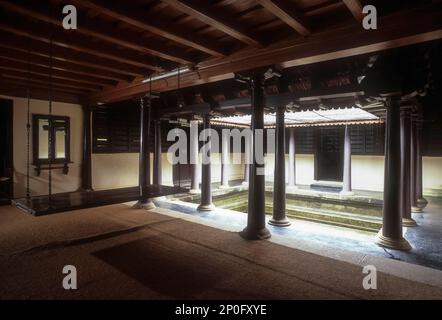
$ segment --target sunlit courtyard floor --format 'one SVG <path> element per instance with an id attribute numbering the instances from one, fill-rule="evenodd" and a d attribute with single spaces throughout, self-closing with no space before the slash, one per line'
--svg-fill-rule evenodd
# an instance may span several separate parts
<path id="1" fill-rule="evenodd" d="M 328 254 L 330 247 L 351 251 L 362 261 L 369 255 L 384 257 L 442 270 L 442 200 L 435 198 L 430 198 L 429 204 L 423 213 L 412 215 L 419 226 L 411 228 L 404 228 L 404 235 L 413 247 L 412 251 L 406 252 L 382 248 L 374 244 L 375 233 L 314 222 L 290 218 L 291 226 L 282 228 L 266 225 L 272 234 L 278 236 L 279 241 L 285 244 L 317 253 Z M 196 210 L 197 205 L 182 201 L 170 199 L 168 200 L 157 201 L 158 206 L 176 211 L 192 216 L 199 217 L 212 222 L 217 226 L 225 228 L 226 230 L 239 231 L 246 225 L 247 214 L 219 208 L 209 213 Z M 364 196 L 372 196 L 367 192 Z"/>

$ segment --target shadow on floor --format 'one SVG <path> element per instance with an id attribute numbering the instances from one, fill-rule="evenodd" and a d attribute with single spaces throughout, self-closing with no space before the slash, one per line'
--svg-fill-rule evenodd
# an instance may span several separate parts
<path id="1" fill-rule="evenodd" d="M 188 248 L 189 244 L 181 250 L 182 244 L 176 243 L 177 247 L 172 250 L 170 245 L 171 239 L 164 240 L 159 236 L 154 237 L 149 237 L 134 241 L 95 252 L 93 255 L 147 287 L 172 298 L 182 299 L 191 297 L 212 288 L 226 276 L 226 271 L 212 263 L 200 253 L 196 252 L 196 248 Z"/>

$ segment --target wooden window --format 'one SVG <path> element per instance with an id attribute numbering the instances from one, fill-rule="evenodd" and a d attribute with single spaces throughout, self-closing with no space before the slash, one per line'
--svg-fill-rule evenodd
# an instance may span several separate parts
<path id="1" fill-rule="evenodd" d="M 34 114 L 32 117 L 32 131 L 33 163 L 36 167 L 37 173 L 39 175 L 42 168 L 50 162 L 52 164 L 63 164 L 64 173 L 68 174 L 68 163 L 70 163 L 70 118 L 65 116 L 61 116 Z"/>
<path id="2" fill-rule="evenodd" d="M 384 155 L 385 135 L 385 126 L 382 124 L 377 124 L 373 125 L 351 125 L 351 139 L 352 155 Z"/>

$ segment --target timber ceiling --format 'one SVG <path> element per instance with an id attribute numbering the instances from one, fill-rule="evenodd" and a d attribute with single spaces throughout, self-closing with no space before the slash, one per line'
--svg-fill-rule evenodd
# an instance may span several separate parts
<path id="1" fill-rule="evenodd" d="M 98 102 L 116 101 L 129 98 L 146 90 L 147 86 L 140 86 L 142 80 L 152 74 L 156 74 L 185 65 L 191 67 L 193 71 L 183 82 L 184 87 L 226 79 L 243 68 L 254 69 L 259 63 L 242 64 L 238 61 L 238 66 L 224 65 L 242 57 L 253 57 L 256 61 L 258 53 L 272 54 L 271 58 L 262 58 L 262 63 L 267 65 L 284 62 L 297 54 L 274 56 L 283 45 L 310 45 L 308 52 L 315 53 L 317 44 L 308 42 L 329 38 L 332 33 L 338 43 L 341 35 L 351 36 L 353 28 L 360 28 L 362 6 L 367 2 L 376 6 L 380 18 L 410 12 L 426 6 L 428 12 L 440 15 L 440 4 L 436 1 L 415 1 L 393 0 L 386 1 L 334 0 L 120 0 L 113 1 L 104 0 L 0 0 L 0 75 L 1 93 L 16 93 L 24 89 L 30 89 L 32 96 L 38 98 L 46 98 L 48 89 L 52 89 L 54 99 L 61 101 Z M 78 29 L 67 31 L 62 28 L 62 7 L 67 4 L 75 5 L 78 10 Z M 156 91 L 168 91 L 176 89 L 176 84 L 164 82 L 153 84 Z M 431 17 L 427 23 L 431 24 L 437 17 Z M 424 23 L 420 32 L 427 31 Z"/>

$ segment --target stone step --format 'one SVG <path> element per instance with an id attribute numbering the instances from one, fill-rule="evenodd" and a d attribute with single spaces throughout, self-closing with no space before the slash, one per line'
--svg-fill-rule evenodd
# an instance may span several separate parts
<path id="1" fill-rule="evenodd" d="M 382 226 L 382 218 L 351 213 L 346 212 L 326 211 L 294 206 L 287 206 L 287 216 L 295 218 L 323 223 L 345 227 L 355 228 L 366 231 L 377 232 Z M 266 206 L 266 212 L 271 215 L 272 211 L 272 206 Z"/>

